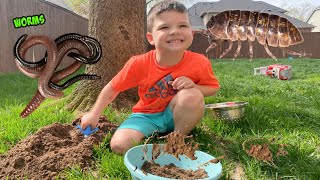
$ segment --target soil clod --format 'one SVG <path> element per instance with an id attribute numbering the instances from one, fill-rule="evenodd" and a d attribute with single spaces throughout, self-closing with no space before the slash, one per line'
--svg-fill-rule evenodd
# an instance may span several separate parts
<path id="1" fill-rule="evenodd" d="M 273 155 L 276 154 L 277 158 L 279 156 L 284 156 L 288 154 L 288 153 L 284 148 L 287 146 L 284 144 L 276 144 L 275 142 L 275 138 L 271 138 L 268 140 L 267 140 L 263 138 L 258 138 L 254 139 L 249 139 L 243 142 L 242 147 L 243 145 L 243 150 L 245 150 L 247 154 L 251 156 L 268 164 L 272 164 L 274 165 L 273 159 Z M 249 148 L 245 145 L 250 141 L 251 141 L 250 146 Z M 252 142 L 254 141 L 261 141 L 259 142 Z"/>

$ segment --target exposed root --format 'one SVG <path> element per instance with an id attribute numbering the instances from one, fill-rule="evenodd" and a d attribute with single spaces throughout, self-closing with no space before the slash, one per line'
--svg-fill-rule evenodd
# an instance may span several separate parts
<path id="1" fill-rule="evenodd" d="M 145 142 L 142 150 L 144 154 L 144 160 L 145 158 L 148 162 L 152 163 L 150 162 L 153 162 L 154 158 L 151 159 L 153 160 L 149 160 L 147 157 L 147 151 L 148 153 L 147 144 L 148 142 L 157 135 L 157 132 L 153 132 L 151 136 L 147 138 Z"/>

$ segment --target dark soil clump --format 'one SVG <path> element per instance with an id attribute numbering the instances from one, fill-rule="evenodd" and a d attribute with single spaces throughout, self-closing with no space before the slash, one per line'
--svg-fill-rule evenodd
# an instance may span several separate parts
<path id="1" fill-rule="evenodd" d="M 4 178 L 15 179 L 23 178 L 32 179 L 53 179 L 58 176 L 60 172 L 67 168 L 77 165 L 84 169 L 91 166 L 93 159 L 93 146 L 101 142 L 108 132 L 113 131 L 117 126 L 106 120 L 105 116 L 101 116 L 99 124 L 98 123 L 99 130 L 85 139 L 80 130 L 71 125 L 56 123 L 42 128 L 34 134 L 24 139 L 13 147 L 4 155 L 0 159 L 0 179 L 6 179 Z"/>

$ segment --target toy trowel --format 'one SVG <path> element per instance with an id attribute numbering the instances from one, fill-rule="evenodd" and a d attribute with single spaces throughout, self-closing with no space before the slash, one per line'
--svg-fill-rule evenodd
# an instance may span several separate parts
<path id="1" fill-rule="evenodd" d="M 76 128 L 77 128 L 83 133 L 85 138 L 89 136 L 95 132 L 99 130 L 98 127 L 97 127 L 93 129 L 92 129 L 90 125 L 88 126 L 84 129 L 82 129 L 80 125 L 77 125 Z"/>

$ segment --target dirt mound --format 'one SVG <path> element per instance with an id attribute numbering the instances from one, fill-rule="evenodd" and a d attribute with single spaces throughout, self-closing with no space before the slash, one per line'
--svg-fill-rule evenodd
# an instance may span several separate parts
<path id="1" fill-rule="evenodd" d="M 117 126 L 106 120 L 105 116 L 101 116 L 99 123 L 99 130 L 85 139 L 80 130 L 71 125 L 57 123 L 44 127 L 34 134 L 26 138 L 17 144 L 6 153 L 0 160 L 0 179 L 5 179 L 7 176 L 10 179 L 26 178 L 31 179 L 52 179 L 58 175 L 58 173 L 67 168 L 77 164 L 82 168 L 85 168 L 90 166 L 92 162 L 93 146 L 103 140 L 107 132 L 113 131 Z"/>

